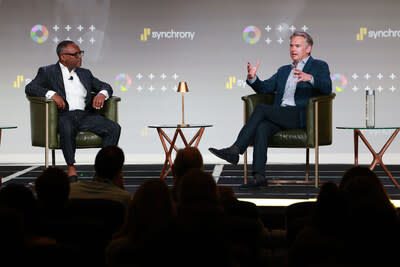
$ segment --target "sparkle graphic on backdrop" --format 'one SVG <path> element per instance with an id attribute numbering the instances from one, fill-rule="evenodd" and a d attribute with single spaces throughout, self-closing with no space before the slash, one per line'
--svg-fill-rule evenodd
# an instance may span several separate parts
<path id="1" fill-rule="evenodd" d="M 56 24 L 50 28 L 53 30 L 51 39 L 54 43 L 58 43 L 63 40 L 71 40 L 77 43 L 81 44 L 87 42 L 93 45 L 96 41 L 93 35 L 95 34 L 96 27 L 93 25 L 88 26 L 84 26 L 80 24 L 76 26 L 70 25 L 68 24 L 64 26 Z M 41 44 L 45 42 L 49 37 L 49 31 L 46 26 L 38 24 L 33 27 L 30 32 L 30 38 L 37 43 Z M 88 32 L 84 32 L 85 29 Z"/>
<path id="2" fill-rule="evenodd" d="M 139 72 L 130 76 L 125 73 L 121 73 L 116 76 L 114 83 L 115 86 L 118 87 L 121 92 L 127 92 L 132 85 L 135 84 L 134 88 L 139 92 L 160 92 L 164 93 L 169 92 L 176 92 L 177 88 L 176 87 L 177 79 L 181 76 L 175 73 L 168 75 L 164 71 L 160 74 L 155 73 L 151 72 L 147 74 Z M 169 87 L 172 90 L 168 90 Z"/>
<path id="3" fill-rule="evenodd" d="M 45 42 L 48 38 L 49 33 L 47 28 L 44 26 L 39 24 L 34 26 L 33 26 L 30 32 L 30 36 L 34 42 L 41 44 Z"/>
<path id="4" fill-rule="evenodd" d="M 390 91 L 392 93 L 396 92 L 396 88 L 393 84 L 396 82 L 397 76 L 396 74 L 392 72 L 389 74 L 382 74 L 382 72 L 375 74 L 373 72 L 361 73 L 355 73 L 355 72 L 351 74 L 350 84 L 351 83 L 350 87 L 354 93 L 364 90 L 375 89 L 379 94 L 386 91 Z M 377 86 L 372 86 L 373 84 L 377 84 Z M 384 84 L 388 84 L 386 88 Z"/>
<path id="5" fill-rule="evenodd" d="M 306 25 L 296 27 L 295 25 L 289 25 L 285 23 L 281 23 L 276 26 L 272 25 L 268 25 L 263 28 L 267 32 L 264 38 L 265 44 L 269 46 L 275 43 L 280 45 L 285 44 L 288 38 L 296 29 L 302 31 L 307 32 L 310 28 Z M 257 43 L 261 37 L 261 32 L 257 26 L 248 26 L 243 30 L 242 36 L 245 42 L 252 45 Z"/>

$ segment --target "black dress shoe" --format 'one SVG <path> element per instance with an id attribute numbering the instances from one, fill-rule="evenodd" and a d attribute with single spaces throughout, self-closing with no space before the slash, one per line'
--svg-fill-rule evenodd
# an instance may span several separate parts
<path id="1" fill-rule="evenodd" d="M 76 175 L 72 175 L 70 176 L 69 177 L 70 183 L 73 183 L 78 182 L 78 176 Z"/>
<path id="2" fill-rule="evenodd" d="M 256 182 L 254 181 L 246 183 L 248 184 L 243 184 L 239 186 L 239 189 L 242 190 L 255 190 L 264 189 L 268 187 L 268 182 L 267 180 L 263 180 L 263 181 Z"/>
<path id="3" fill-rule="evenodd" d="M 237 165 L 239 160 L 239 156 L 238 154 L 233 152 L 230 148 L 218 149 L 213 148 L 209 148 L 209 151 L 216 156 L 234 165 Z"/>

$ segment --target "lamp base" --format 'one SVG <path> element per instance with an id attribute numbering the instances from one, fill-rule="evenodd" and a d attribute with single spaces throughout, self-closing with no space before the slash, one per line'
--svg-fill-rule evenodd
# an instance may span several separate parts
<path id="1" fill-rule="evenodd" d="M 191 125 L 184 123 L 180 123 L 182 124 L 177 124 L 177 126 L 182 127 L 187 127 Z"/>

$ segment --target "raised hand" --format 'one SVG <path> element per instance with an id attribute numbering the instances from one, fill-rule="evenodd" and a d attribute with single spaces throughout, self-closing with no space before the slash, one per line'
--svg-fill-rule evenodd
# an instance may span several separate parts
<path id="1" fill-rule="evenodd" d="M 295 68 L 294 71 L 294 77 L 298 79 L 296 82 L 297 82 L 297 83 L 302 81 L 307 82 L 311 81 L 312 77 L 311 75 L 303 72 L 298 69 Z"/>
<path id="2" fill-rule="evenodd" d="M 254 66 L 251 65 L 249 61 L 247 67 L 248 74 L 247 77 L 248 80 L 254 79 L 256 77 L 256 73 L 258 68 L 260 64 L 260 61 L 257 61 L 256 65 Z"/>

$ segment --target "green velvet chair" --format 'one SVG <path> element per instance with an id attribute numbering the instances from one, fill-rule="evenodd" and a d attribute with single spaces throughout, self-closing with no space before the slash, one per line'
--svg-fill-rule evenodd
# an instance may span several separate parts
<path id="1" fill-rule="evenodd" d="M 319 187 L 319 176 L 318 172 L 319 156 L 319 146 L 331 145 L 332 141 L 332 102 L 336 95 L 333 93 L 329 95 L 323 95 L 310 98 L 307 104 L 306 111 L 306 125 L 305 129 L 294 129 L 281 131 L 273 135 L 269 143 L 269 147 L 282 148 L 306 148 L 306 170 L 305 181 L 296 181 L 299 183 L 310 183 L 309 178 L 309 152 L 310 148 L 315 148 L 315 186 Z M 275 94 L 252 94 L 241 98 L 244 102 L 244 122 L 246 122 L 255 108 L 258 104 L 267 104 L 272 105 L 274 100 Z M 244 154 L 244 182 L 247 183 L 248 170 L 247 165 L 247 149 Z M 283 180 L 274 180 L 274 182 L 290 182 Z"/>
<path id="2" fill-rule="evenodd" d="M 51 98 L 50 100 L 43 97 L 28 97 L 30 104 L 31 136 L 32 146 L 43 147 L 45 148 L 45 166 L 48 167 L 48 161 L 49 150 L 52 149 L 52 165 L 55 166 L 55 149 L 61 149 L 60 142 L 60 138 L 57 127 L 58 123 L 58 111 L 55 103 Z M 88 132 L 78 132 L 76 140 L 77 149 L 82 148 L 98 148 L 102 147 L 102 138 L 94 133 Z M 122 100 L 118 97 L 113 96 L 106 101 L 104 107 L 96 112 L 103 115 L 109 119 L 118 122 L 118 102 Z"/>

